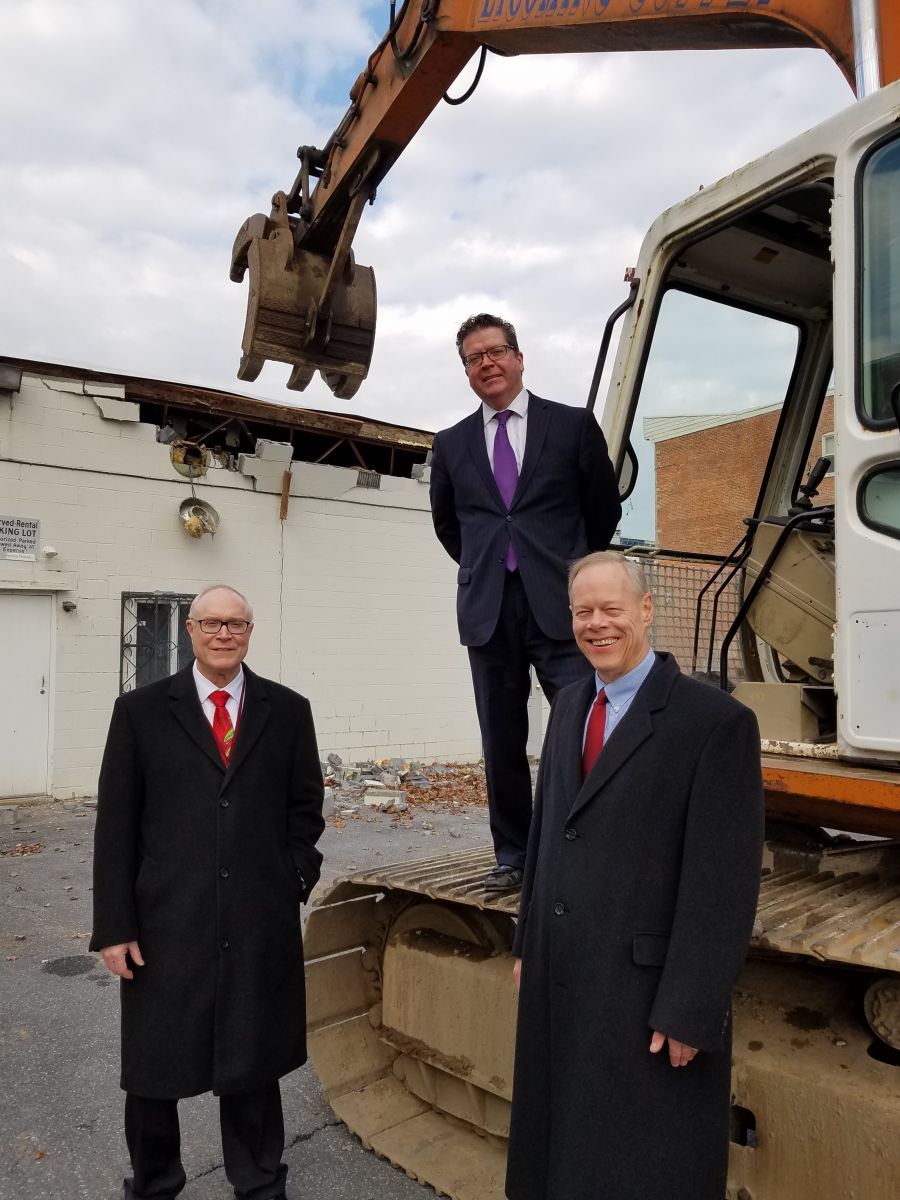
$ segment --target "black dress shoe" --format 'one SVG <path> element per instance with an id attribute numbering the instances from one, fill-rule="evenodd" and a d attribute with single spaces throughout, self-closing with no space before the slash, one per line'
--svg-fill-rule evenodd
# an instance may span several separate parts
<path id="1" fill-rule="evenodd" d="M 501 864 L 491 870 L 485 879 L 484 884 L 485 890 L 495 892 L 515 890 L 521 886 L 523 879 L 523 869 Z"/>

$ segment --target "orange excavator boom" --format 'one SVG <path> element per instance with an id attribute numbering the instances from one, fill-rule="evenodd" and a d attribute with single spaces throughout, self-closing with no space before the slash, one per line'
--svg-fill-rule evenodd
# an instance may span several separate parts
<path id="1" fill-rule="evenodd" d="M 894 0 L 404 0 L 399 9 L 391 2 L 391 24 L 351 89 L 349 108 L 324 148 L 299 147 L 300 168 L 289 189 L 274 193 L 270 215 L 257 214 L 244 223 L 235 240 L 230 277 L 237 282 L 250 270 L 248 308 L 239 378 L 255 380 L 266 358 L 289 362 L 294 368 L 287 386 L 302 391 L 318 369 L 338 397 L 352 397 L 368 371 L 374 337 L 376 299 L 372 269 L 356 265 L 350 246 L 362 213 L 382 179 L 471 58 L 491 51 L 504 55 L 574 52 L 812 46 L 824 49 L 859 92 L 900 77 L 900 5 Z"/>

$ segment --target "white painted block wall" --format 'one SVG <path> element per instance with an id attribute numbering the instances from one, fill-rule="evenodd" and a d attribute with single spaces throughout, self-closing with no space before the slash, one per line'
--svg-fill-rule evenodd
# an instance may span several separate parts
<path id="1" fill-rule="evenodd" d="M 466 652 L 458 644 L 455 616 L 455 567 L 434 538 L 425 484 L 384 476 L 380 490 L 357 488 L 355 470 L 294 463 L 287 520 L 279 520 L 282 464 L 245 464 L 245 473 L 213 469 L 196 486 L 197 495 L 212 502 L 222 519 L 215 538 L 190 539 L 182 527 L 177 506 L 190 495 L 190 485 L 172 469 L 168 448 L 156 442 L 156 426 L 138 422 L 136 406 L 105 406 L 115 417 L 103 417 L 98 400 L 111 396 L 111 388 L 26 374 L 19 394 L 0 398 L 0 513 L 39 518 L 42 544 L 57 548 L 55 559 L 30 563 L 0 561 L 0 590 L 52 591 L 56 599 L 50 790 L 59 798 L 94 794 L 110 711 L 119 689 L 122 592 L 190 593 L 221 580 L 244 591 L 254 604 L 256 622 L 248 662 L 253 668 L 306 694 L 312 702 L 322 756 L 333 750 L 347 760 L 388 757 L 452 760 L 477 760 L 480 746 Z M 75 600 L 75 612 L 63 612 L 62 600 Z"/>

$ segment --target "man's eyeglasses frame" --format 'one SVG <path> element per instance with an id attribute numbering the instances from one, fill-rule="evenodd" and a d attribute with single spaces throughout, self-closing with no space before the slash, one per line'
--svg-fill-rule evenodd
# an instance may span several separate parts
<path id="1" fill-rule="evenodd" d="M 494 362 L 502 361 L 510 351 L 517 353 L 514 347 L 508 344 L 503 344 L 464 356 L 462 360 L 465 371 L 481 365 L 485 357 L 489 357 Z"/>
<path id="2" fill-rule="evenodd" d="M 225 621 L 215 618 L 190 618 L 205 634 L 217 634 L 224 625 L 229 634 L 240 636 L 246 633 L 253 622 L 243 619 L 236 619 Z"/>

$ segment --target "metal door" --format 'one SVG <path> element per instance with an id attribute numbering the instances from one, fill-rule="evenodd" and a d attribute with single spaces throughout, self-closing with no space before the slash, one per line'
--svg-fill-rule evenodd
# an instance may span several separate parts
<path id="1" fill-rule="evenodd" d="M 48 788 L 49 758 L 51 641 L 53 608 L 51 596 L 20 593 L 0 593 L 0 762 L 0 797 L 47 793 Z"/>
<path id="2" fill-rule="evenodd" d="M 875 116 L 849 140 L 839 157 L 834 218 L 835 294 L 835 466 L 837 582 L 837 613 L 835 665 L 840 749 L 846 756 L 873 758 L 900 753 L 900 382 L 900 142 L 896 122 L 900 89 L 895 85 L 864 104 Z"/>

